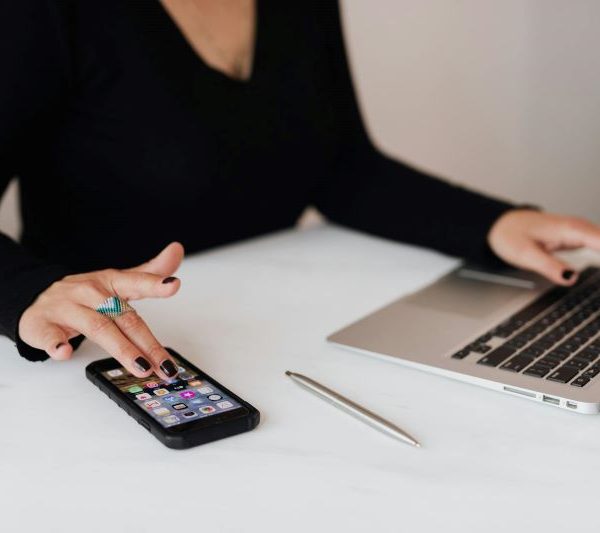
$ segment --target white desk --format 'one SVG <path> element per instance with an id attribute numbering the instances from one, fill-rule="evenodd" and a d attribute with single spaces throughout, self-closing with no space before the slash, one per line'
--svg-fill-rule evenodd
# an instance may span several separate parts
<path id="1" fill-rule="evenodd" d="M 88 341 L 70 363 L 30 363 L 20 359 L 7 339 L 0 341 L 0 530 L 5 533 L 37 531 L 52 532 L 281 532 L 414 531 L 418 532 L 599 531 L 597 477 L 600 470 L 600 418 L 574 414 L 427 374 L 329 346 L 323 341 L 327 334 L 404 293 L 428 283 L 454 266 L 456 262 L 431 252 L 378 240 L 327 226 L 306 232 L 286 232 L 190 258 L 179 272 L 184 286 L 173 300 L 140 302 L 137 306 L 160 338 L 255 405 L 262 413 L 262 424 L 253 432 L 186 451 L 169 451 L 84 378 L 84 366 L 104 355 Z M 376 432 L 303 391 L 282 374 L 287 369 L 304 372 L 397 422 L 421 440 L 423 449 L 413 449 Z"/>

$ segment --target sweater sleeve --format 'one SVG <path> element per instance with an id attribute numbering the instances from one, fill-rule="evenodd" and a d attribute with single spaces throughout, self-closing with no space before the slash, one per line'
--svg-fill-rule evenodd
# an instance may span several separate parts
<path id="1" fill-rule="evenodd" d="M 27 153 L 28 140 L 49 120 L 53 112 L 61 105 L 66 92 L 66 51 L 61 33 L 61 20 L 56 3 L 49 0 L 0 0 L 0 71 L 2 79 L 0 86 L 0 197 L 13 176 L 18 176 L 21 167 L 33 154 Z M 4 234 L 0 232 L 0 332 L 15 341 L 21 355 L 31 360 L 43 360 L 47 358 L 46 353 L 25 344 L 18 336 L 18 323 L 23 312 L 50 284 L 70 273 L 69 269 L 60 265 L 47 263 L 31 254 L 23 247 Z"/>
<path id="2" fill-rule="evenodd" d="M 324 24 L 321 30 L 326 42 L 324 54 L 327 58 L 332 106 L 333 125 L 340 140 L 334 168 L 320 179 L 315 194 L 315 206 L 331 221 L 385 238 L 433 248 L 450 255 L 460 256 L 479 263 L 493 263 L 497 261 L 487 242 L 489 229 L 500 215 L 515 206 L 508 203 L 485 196 L 429 175 L 381 153 L 370 140 L 362 120 L 353 87 L 344 46 L 339 9 L 333 2 L 329 14 L 322 19 Z"/>

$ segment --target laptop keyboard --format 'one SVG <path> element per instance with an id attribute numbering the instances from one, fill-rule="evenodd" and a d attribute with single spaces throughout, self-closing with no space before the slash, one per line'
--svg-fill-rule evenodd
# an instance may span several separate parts
<path id="1" fill-rule="evenodd" d="M 576 387 L 584 387 L 600 373 L 600 268 L 590 267 L 580 273 L 577 284 L 571 288 L 559 287 L 552 289 L 496 327 L 453 355 L 454 359 L 463 359 L 473 353 L 482 354 L 476 363 L 538 378 L 572 385 Z"/>

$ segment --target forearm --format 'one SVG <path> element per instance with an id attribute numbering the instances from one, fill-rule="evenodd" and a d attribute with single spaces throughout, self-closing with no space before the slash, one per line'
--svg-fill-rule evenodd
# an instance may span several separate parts
<path id="1" fill-rule="evenodd" d="M 514 205 L 493 199 L 433 177 L 378 153 L 375 149 L 369 150 L 365 148 L 348 154 L 348 159 L 341 162 L 335 173 L 319 183 L 316 204 L 326 217 L 335 222 L 382 237 L 436 249 L 442 252 L 480 262 L 489 261 L 493 256 L 487 241 L 488 232 L 495 221 Z"/>
<path id="2" fill-rule="evenodd" d="M 20 355 L 30 360 L 45 360 L 48 356 L 44 351 L 35 349 L 22 342 L 18 334 L 18 325 L 20 317 L 38 295 L 53 283 L 70 273 L 69 269 L 59 265 L 45 263 L 38 260 L 27 252 L 24 248 L 1 233 L 0 236 L 0 332 L 16 342 Z"/>

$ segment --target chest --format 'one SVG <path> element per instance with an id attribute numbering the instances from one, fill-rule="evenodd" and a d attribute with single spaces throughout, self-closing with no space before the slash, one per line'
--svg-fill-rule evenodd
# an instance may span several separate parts
<path id="1" fill-rule="evenodd" d="M 256 11 L 255 0 L 191 0 L 161 0 L 166 11 L 173 20 L 192 49 L 201 59 L 213 68 L 234 79 L 246 80 L 250 77 L 254 56 L 256 33 Z"/>
<path id="2" fill-rule="evenodd" d="M 287 5 L 256 3 L 256 35 L 251 46 L 256 56 L 249 81 L 236 80 L 208 64 L 192 47 L 161 2 L 140 2 L 130 0 L 106 4 L 112 8 L 110 17 L 93 3 L 80 8 L 75 27 L 80 38 L 75 41 L 75 91 L 60 130 L 54 137 L 61 144 L 57 152 L 68 165 L 71 152 L 83 153 L 91 166 L 104 165 L 106 180 L 111 176 L 123 186 L 130 175 L 144 175 L 148 185 L 179 176 L 182 183 L 203 176 L 203 181 L 240 180 L 276 169 L 282 175 L 290 175 L 289 161 L 295 161 L 293 172 L 308 174 L 303 165 L 322 167 L 321 160 L 334 156 L 337 140 L 334 106 L 337 96 L 329 81 L 327 56 L 319 42 L 323 31 L 313 31 L 314 14 L 291 10 Z M 97 22 L 100 15 L 111 20 L 110 31 Z M 69 174 L 79 174 L 78 169 L 70 169 Z"/>

